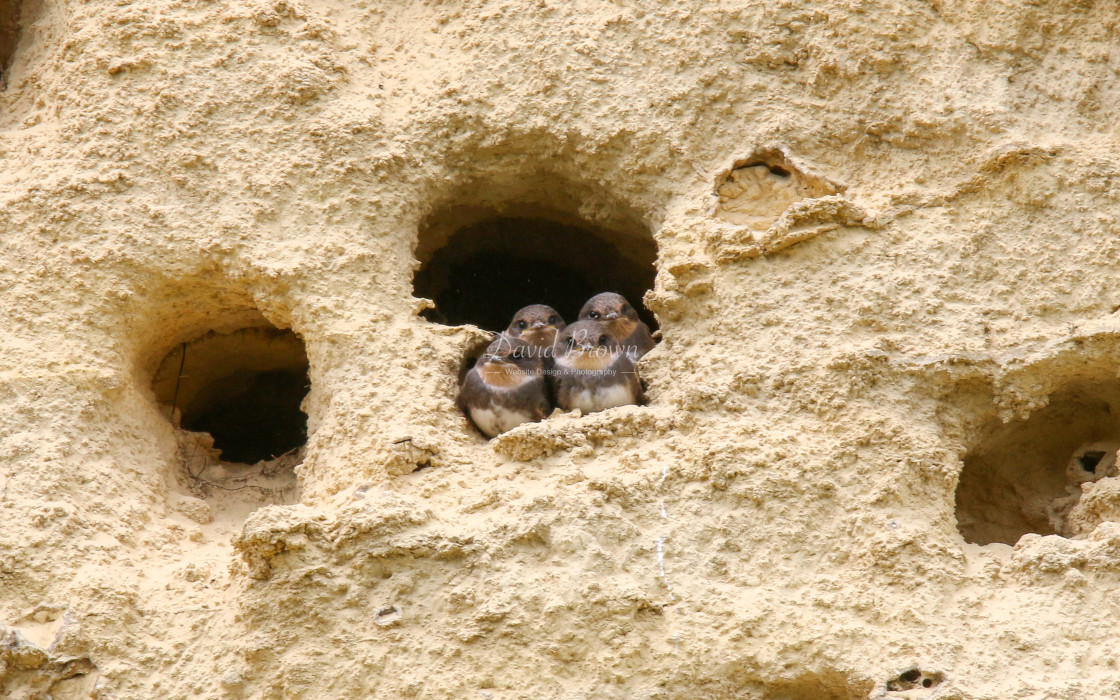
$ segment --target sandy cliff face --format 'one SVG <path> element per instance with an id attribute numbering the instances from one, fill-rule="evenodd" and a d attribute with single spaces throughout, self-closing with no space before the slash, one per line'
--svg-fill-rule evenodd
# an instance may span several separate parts
<path id="1" fill-rule="evenodd" d="M 1120 698 L 1114 643 L 1120 631 L 1120 496 L 1115 449 L 1120 442 L 1120 18 L 1111 3 L 946 0 L 727 2 L 488 0 L 453 2 L 24 0 L 11 56 L 0 101 L 0 692 L 11 698 L 754 698 L 767 700 Z M 451 326 L 413 292 L 413 273 L 472 252 L 483 276 L 499 278 L 521 235 L 561 270 L 585 270 L 610 247 L 609 283 L 641 288 L 664 339 L 641 363 L 649 405 L 553 417 L 485 442 L 453 407 L 457 376 L 486 336 L 472 325 Z M 189 383 L 237 376 L 256 357 L 279 376 L 256 396 L 303 395 L 306 445 L 250 467 L 228 464 L 192 420 L 226 410 L 223 391 Z M 457 229 L 500 232 L 453 246 Z"/>

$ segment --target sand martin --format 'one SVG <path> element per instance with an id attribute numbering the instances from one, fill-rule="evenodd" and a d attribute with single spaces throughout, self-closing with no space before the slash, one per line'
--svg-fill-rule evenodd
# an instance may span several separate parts
<path id="1" fill-rule="evenodd" d="M 626 351 L 633 362 L 651 350 L 655 344 L 648 326 L 640 320 L 634 307 L 620 294 L 607 292 L 596 295 L 586 302 L 579 313 L 579 321 L 599 321 L 608 324 L 610 333 Z"/>
<path id="2" fill-rule="evenodd" d="M 640 403 L 643 399 L 642 388 L 632 360 L 612 334 L 607 323 L 595 321 L 578 321 L 561 332 L 557 345 L 557 356 L 551 376 L 557 404 L 566 411 L 578 408 L 585 414 L 613 407 Z"/>
<path id="3" fill-rule="evenodd" d="M 520 309 L 514 316 L 505 333 L 508 337 L 519 339 L 539 348 L 550 348 L 554 346 L 558 335 L 566 326 L 562 317 L 553 309 L 547 305 L 535 304 Z"/>
<path id="4" fill-rule="evenodd" d="M 491 438 L 523 423 L 543 420 L 551 410 L 543 359 L 523 340 L 500 335 L 490 345 L 466 376 L 460 388 L 456 404 L 481 432 Z"/>

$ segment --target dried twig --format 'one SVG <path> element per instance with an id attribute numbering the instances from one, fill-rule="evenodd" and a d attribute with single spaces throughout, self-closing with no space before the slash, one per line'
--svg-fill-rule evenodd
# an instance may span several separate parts
<path id="1" fill-rule="evenodd" d="M 187 343 L 183 342 L 181 348 L 181 359 L 176 381 L 175 389 L 173 393 L 171 418 L 174 420 L 177 407 L 177 399 L 184 371 Z M 179 422 L 181 424 L 181 418 Z"/>

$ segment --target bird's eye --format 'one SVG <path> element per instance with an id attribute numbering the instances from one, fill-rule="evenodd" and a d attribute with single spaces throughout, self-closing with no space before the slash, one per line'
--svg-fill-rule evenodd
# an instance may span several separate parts
<path id="1" fill-rule="evenodd" d="M 600 312 L 596 311 L 592 311 L 589 315 L 591 319 L 596 320 L 598 320 L 601 316 Z"/>
<path id="2" fill-rule="evenodd" d="M 601 335 L 598 341 L 598 344 L 604 346 L 609 344 L 609 337 L 606 335 Z"/>
<path id="3" fill-rule="evenodd" d="M 568 338 L 566 341 L 566 345 L 568 349 L 569 350 L 573 349 L 575 345 L 575 339 L 573 338 Z"/>
<path id="4" fill-rule="evenodd" d="M 633 309 L 627 304 L 622 307 L 622 313 L 625 314 L 629 314 L 632 310 Z"/>
<path id="5" fill-rule="evenodd" d="M 522 330 L 523 330 L 527 328 L 527 322 L 523 320 L 519 321 L 518 320 L 517 327 Z"/>
<path id="6" fill-rule="evenodd" d="M 553 315 L 548 318 L 548 323 L 551 324 L 556 324 L 559 320 L 557 316 Z"/>

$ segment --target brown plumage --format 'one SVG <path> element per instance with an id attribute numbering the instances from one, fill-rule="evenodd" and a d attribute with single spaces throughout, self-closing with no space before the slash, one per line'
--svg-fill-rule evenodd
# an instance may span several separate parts
<path id="1" fill-rule="evenodd" d="M 565 322 L 558 312 L 546 305 L 537 304 L 524 307 L 515 314 L 504 334 L 510 337 L 522 340 L 536 347 L 542 348 L 554 346 L 558 335 L 566 326 Z"/>
<path id="2" fill-rule="evenodd" d="M 585 414 L 617 406 L 642 403 L 643 395 L 637 372 L 631 359 L 611 333 L 608 324 L 595 321 L 579 321 L 569 326 L 561 333 L 557 344 L 558 352 L 554 369 L 551 375 L 557 406 L 566 411 L 578 408 Z"/>
<path id="3" fill-rule="evenodd" d="M 523 423 L 542 420 L 551 410 L 542 356 L 525 341 L 501 335 L 492 343 L 465 377 L 458 394 L 457 403 L 461 410 L 481 432 L 491 438 Z"/>
<path id="4" fill-rule="evenodd" d="M 596 295 L 586 302 L 580 311 L 579 321 L 598 321 L 607 323 L 610 331 L 634 362 L 651 350 L 655 343 L 648 326 L 640 320 L 635 309 L 621 294 L 609 292 Z"/>

